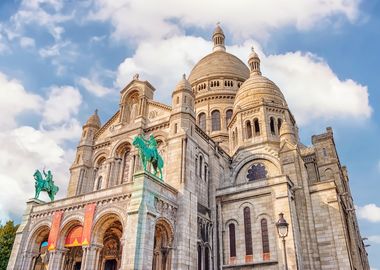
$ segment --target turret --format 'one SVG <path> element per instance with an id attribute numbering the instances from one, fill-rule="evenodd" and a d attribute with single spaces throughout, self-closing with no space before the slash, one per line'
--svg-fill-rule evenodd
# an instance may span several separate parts
<path id="1" fill-rule="evenodd" d="M 287 141 L 288 142 L 294 145 L 298 144 L 297 143 L 296 135 L 293 127 L 286 121 L 284 121 L 281 126 L 280 131 L 280 141 L 283 142 Z"/>
<path id="2" fill-rule="evenodd" d="M 97 112 L 99 111 L 97 110 L 95 110 L 94 114 L 91 115 L 83 127 L 82 137 L 80 143 L 80 145 L 83 145 L 92 144 L 94 139 L 94 136 L 97 130 L 99 130 L 101 125 L 99 117 Z"/>
<path id="3" fill-rule="evenodd" d="M 86 123 L 83 126 L 83 130 L 81 139 L 77 149 L 75 160 L 70 169 L 71 174 L 68 189 L 68 197 L 73 196 L 81 194 L 89 191 L 93 189 L 92 175 L 93 171 L 91 170 L 92 164 L 91 165 L 92 160 L 93 148 L 95 133 L 101 128 L 101 123 L 96 109 L 94 114 L 90 116 Z"/>
<path id="4" fill-rule="evenodd" d="M 173 108 L 172 114 L 180 112 L 189 113 L 193 115 L 195 115 L 194 108 L 194 94 L 193 94 L 191 86 L 187 79 L 185 74 L 183 74 L 183 78 L 182 79 L 177 85 L 175 89 L 172 94 L 172 110 Z"/>

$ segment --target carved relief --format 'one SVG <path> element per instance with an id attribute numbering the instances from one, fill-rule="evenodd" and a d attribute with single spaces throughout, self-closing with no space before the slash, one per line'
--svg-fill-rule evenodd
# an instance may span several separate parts
<path id="1" fill-rule="evenodd" d="M 154 203 L 156 211 L 162 216 L 167 218 L 175 223 L 176 220 L 177 208 L 170 204 L 158 198 L 155 198 L 155 202 Z"/>

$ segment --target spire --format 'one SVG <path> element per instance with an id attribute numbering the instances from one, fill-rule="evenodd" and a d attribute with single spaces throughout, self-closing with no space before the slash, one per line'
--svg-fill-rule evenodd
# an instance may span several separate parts
<path id="1" fill-rule="evenodd" d="M 260 60 L 252 45 L 251 51 L 252 49 L 252 51 L 249 57 L 248 63 L 250 68 L 251 74 L 260 75 L 261 75 L 260 64 Z"/>
<path id="2" fill-rule="evenodd" d="M 213 51 L 225 51 L 225 36 L 221 27 L 220 28 L 220 23 L 218 22 L 213 34 L 212 38 L 214 43 Z"/>

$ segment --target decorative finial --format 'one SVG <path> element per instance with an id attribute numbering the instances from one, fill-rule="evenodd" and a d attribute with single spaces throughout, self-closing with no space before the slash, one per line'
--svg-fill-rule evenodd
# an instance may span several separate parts
<path id="1" fill-rule="evenodd" d="M 251 51 L 254 52 L 255 52 L 254 47 L 255 46 L 251 46 Z"/>
<path id="2" fill-rule="evenodd" d="M 138 80 L 139 78 L 139 74 L 137 73 L 133 76 L 133 80 Z"/>
<path id="3" fill-rule="evenodd" d="M 98 113 L 98 109 L 95 109 L 95 115 L 99 114 Z"/>
<path id="4" fill-rule="evenodd" d="M 220 26 L 220 22 L 219 21 L 215 24 L 218 26 Z"/>
<path id="5" fill-rule="evenodd" d="M 183 79 L 186 80 L 186 74 L 184 72 L 183 77 Z"/>

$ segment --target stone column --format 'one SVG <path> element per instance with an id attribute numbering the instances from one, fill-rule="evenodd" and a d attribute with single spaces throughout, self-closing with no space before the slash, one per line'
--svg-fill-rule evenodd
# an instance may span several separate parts
<path id="1" fill-rule="evenodd" d="M 98 269 L 98 260 L 97 262 L 98 255 L 100 252 L 102 248 L 102 246 L 93 244 L 92 245 L 83 247 L 84 253 L 86 255 L 82 260 L 82 265 L 84 268 L 82 269 L 92 269 L 90 270 Z"/>
<path id="2" fill-rule="evenodd" d="M 65 252 L 65 250 L 52 250 L 54 251 L 50 251 L 50 255 L 48 267 L 48 270 L 60 270 L 62 265 L 62 258 Z"/>
<path id="3" fill-rule="evenodd" d="M 32 263 L 35 261 L 35 257 L 39 255 L 38 253 L 30 252 L 24 252 L 23 258 L 22 268 L 20 269 L 30 270 L 34 264 Z"/>
<path id="4" fill-rule="evenodd" d="M 103 246 L 99 245 L 94 245 L 95 255 L 93 267 L 92 269 L 95 270 L 99 270 L 101 265 L 100 258 Z"/>

